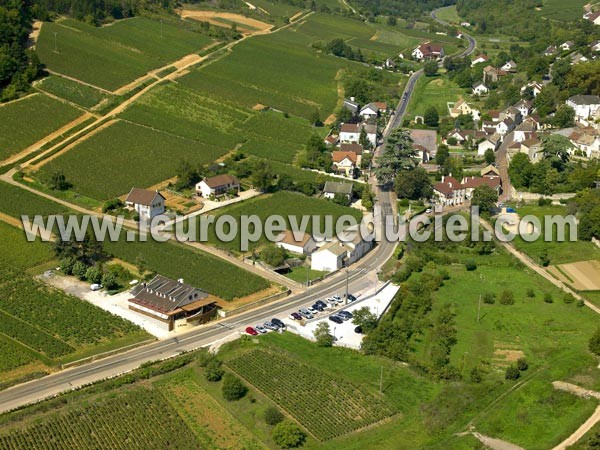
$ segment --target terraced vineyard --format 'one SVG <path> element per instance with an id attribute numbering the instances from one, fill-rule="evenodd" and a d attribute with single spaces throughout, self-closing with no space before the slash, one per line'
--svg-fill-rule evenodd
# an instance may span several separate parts
<path id="1" fill-rule="evenodd" d="M 335 379 L 319 369 L 302 364 L 280 353 L 276 354 L 261 350 L 251 350 L 225 363 L 232 369 L 264 393 L 289 413 L 319 440 L 328 440 L 376 423 L 394 414 L 393 409 L 381 398 L 342 379 Z"/>
<path id="2" fill-rule="evenodd" d="M 120 392 L 118 397 L 109 396 L 78 407 L 45 417 L 25 427 L 5 429 L 0 433 L 0 449 L 85 449 L 98 448 L 131 449 L 187 449 L 194 450 L 201 448 L 200 443 L 190 431 L 185 423 L 159 392 L 150 389 L 138 388 L 134 390 Z"/>

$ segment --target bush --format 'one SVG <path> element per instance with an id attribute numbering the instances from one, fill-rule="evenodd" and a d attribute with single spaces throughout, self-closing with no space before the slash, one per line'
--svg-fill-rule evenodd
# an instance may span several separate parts
<path id="1" fill-rule="evenodd" d="M 526 296 L 529 298 L 534 298 L 535 296 L 535 292 L 532 288 L 528 288 L 526 292 Z"/>
<path id="2" fill-rule="evenodd" d="M 116 199 L 112 199 L 105 202 L 102 208 L 102 212 L 104 213 L 118 209 L 124 206 L 122 201 L 118 198 L 114 198 Z"/>
<path id="3" fill-rule="evenodd" d="M 306 438 L 305 434 L 295 423 L 288 421 L 283 421 L 275 426 L 272 436 L 275 443 L 280 447 L 284 449 L 291 448 L 295 448 L 301 446 L 304 442 Z"/>
<path id="4" fill-rule="evenodd" d="M 482 380 L 482 375 L 480 370 L 476 367 L 470 371 L 470 381 L 474 383 L 480 383 Z"/>
<path id="5" fill-rule="evenodd" d="M 403 207 L 408 207 L 410 203 L 409 204 L 409 199 L 405 198 L 399 200 L 399 205 Z"/>
<path id="6" fill-rule="evenodd" d="M 553 298 L 551 293 L 545 293 L 544 296 L 544 302 L 549 304 L 552 303 L 553 303 Z"/>
<path id="7" fill-rule="evenodd" d="M 465 263 L 466 270 L 468 271 L 472 271 L 476 270 L 477 266 L 475 261 L 473 260 L 467 260 Z"/>
<path id="8" fill-rule="evenodd" d="M 491 292 L 488 292 L 483 295 L 483 300 L 485 304 L 494 304 L 496 299 L 496 295 L 495 294 Z"/>
<path id="9" fill-rule="evenodd" d="M 570 304 L 575 302 L 575 298 L 571 294 L 567 293 L 565 293 L 563 297 L 563 300 L 565 304 Z"/>
<path id="10" fill-rule="evenodd" d="M 119 287 L 117 278 L 114 273 L 110 272 L 106 272 L 103 276 L 102 279 L 102 283 L 106 290 L 110 291 L 115 289 Z"/>
<path id="11" fill-rule="evenodd" d="M 60 265 L 61 271 L 66 275 L 72 275 L 73 273 L 73 268 L 76 262 L 76 261 L 73 257 L 69 257 L 61 260 Z"/>
<path id="12" fill-rule="evenodd" d="M 588 347 L 591 352 L 598 356 L 600 356 L 600 328 L 598 328 L 595 333 L 594 333 L 590 339 Z"/>
<path id="13" fill-rule="evenodd" d="M 78 261 L 74 263 L 72 270 L 72 274 L 77 277 L 81 280 L 85 280 L 86 279 L 87 267 L 83 262 L 79 261 Z"/>
<path id="14" fill-rule="evenodd" d="M 91 283 L 96 284 L 96 283 L 100 283 L 102 279 L 102 272 L 96 267 L 89 267 L 86 272 L 85 278 Z"/>
<path id="15" fill-rule="evenodd" d="M 280 423 L 284 420 L 284 416 L 283 415 L 277 408 L 270 406 L 265 411 L 264 416 L 265 422 L 269 425 L 276 425 Z"/>
<path id="16" fill-rule="evenodd" d="M 520 376 L 520 372 L 518 368 L 514 366 L 509 366 L 506 370 L 505 375 L 505 379 L 508 380 L 517 380 Z"/>
<path id="17" fill-rule="evenodd" d="M 528 364 L 525 358 L 522 357 L 517 360 L 516 367 L 517 367 L 519 371 L 524 371 L 528 369 Z"/>
<path id="18" fill-rule="evenodd" d="M 512 291 L 508 290 L 504 290 L 500 295 L 500 299 L 499 300 L 500 304 L 507 305 L 513 305 L 514 303 L 514 296 Z"/>
<path id="19" fill-rule="evenodd" d="M 206 365 L 205 372 L 205 379 L 210 382 L 217 382 L 221 380 L 224 374 L 224 370 L 222 368 L 222 362 L 214 357 L 213 359 L 209 360 Z"/>
<path id="20" fill-rule="evenodd" d="M 235 401 L 240 399 L 244 397 L 249 389 L 242 383 L 242 381 L 231 373 L 226 373 L 223 379 L 222 392 L 224 399 L 228 401 Z"/>
<path id="21" fill-rule="evenodd" d="M 552 201 L 553 200 L 542 197 L 538 199 L 538 206 L 548 206 L 552 204 Z"/>
<path id="22" fill-rule="evenodd" d="M 585 305 L 585 304 L 584 300 L 581 299 L 577 301 L 576 306 L 580 308 L 584 307 Z"/>

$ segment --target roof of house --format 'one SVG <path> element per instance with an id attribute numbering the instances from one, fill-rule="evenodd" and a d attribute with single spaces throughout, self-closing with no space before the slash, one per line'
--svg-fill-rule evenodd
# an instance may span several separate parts
<path id="1" fill-rule="evenodd" d="M 299 231 L 295 233 L 290 230 L 286 230 L 277 237 L 277 242 L 297 246 L 303 247 L 313 238 L 310 234 Z"/>
<path id="2" fill-rule="evenodd" d="M 169 313 L 194 303 L 197 308 L 212 303 L 216 300 L 200 289 L 184 283 L 182 280 L 176 281 L 161 275 L 156 275 L 150 282 L 137 285 L 132 291 L 133 298 L 129 301 L 147 307 L 165 314 Z"/>
<path id="3" fill-rule="evenodd" d="M 381 110 L 387 110 L 388 106 L 386 102 L 373 102 L 373 104 L 379 108 Z"/>
<path id="4" fill-rule="evenodd" d="M 377 112 L 379 111 L 379 107 L 374 103 L 372 102 L 362 107 L 360 111 L 361 113 L 367 109 L 371 109 L 373 111 Z"/>
<path id="5" fill-rule="evenodd" d="M 351 195 L 353 190 L 353 183 L 338 182 L 326 181 L 324 187 L 323 192 L 327 193 Z"/>
<path id="6" fill-rule="evenodd" d="M 334 163 L 339 163 L 345 160 L 345 159 L 349 159 L 352 163 L 356 164 L 357 159 L 357 155 L 355 152 L 347 151 L 336 151 L 332 152 L 332 159 Z"/>
<path id="7" fill-rule="evenodd" d="M 588 20 L 589 20 L 593 22 L 598 18 L 600 17 L 600 11 L 597 11 L 599 12 L 592 13 L 587 16 Z"/>
<path id="8" fill-rule="evenodd" d="M 483 88 L 488 89 L 482 81 L 480 81 L 474 84 L 473 85 L 473 89 L 475 89 L 479 87 L 485 87 Z"/>
<path id="9" fill-rule="evenodd" d="M 464 188 L 476 188 L 483 185 L 487 185 L 493 188 L 496 188 L 500 186 L 500 177 L 478 177 L 473 176 L 463 179 L 462 186 Z"/>
<path id="10" fill-rule="evenodd" d="M 600 96 L 596 95 L 576 95 L 571 97 L 567 100 L 577 105 L 585 105 L 600 104 Z"/>
<path id="11" fill-rule="evenodd" d="M 494 166 L 490 164 L 482 169 L 480 173 L 483 176 L 485 176 L 490 173 L 494 173 L 495 175 L 499 176 L 500 174 L 499 170 Z"/>
<path id="12" fill-rule="evenodd" d="M 335 145 L 338 142 L 339 138 L 337 135 L 329 135 L 323 140 L 327 143 L 331 145 Z"/>
<path id="13" fill-rule="evenodd" d="M 490 117 L 491 118 L 499 118 L 500 112 L 499 110 L 490 110 L 489 109 L 488 114 Z"/>
<path id="14" fill-rule="evenodd" d="M 377 132 L 377 125 L 371 124 L 363 124 L 362 127 L 368 135 L 369 134 L 376 134 Z"/>
<path id="15" fill-rule="evenodd" d="M 347 109 L 354 113 L 358 111 L 360 105 L 356 102 L 350 99 L 344 99 L 344 101 L 343 106 Z"/>
<path id="16" fill-rule="evenodd" d="M 363 147 L 360 144 L 356 143 L 342 143 L 340 146 L 340 151 L 345 152 L 352 152 L 356 154 L 357 155 L 362 155 L 363 151 Z"/>
<path id="17" fill-rule="evenodd" d="M 314 253 L 318 253 L 327 251 L 332 253 L 337 256 L 341 255 L 346 254 L 349 249 L 341 241 L 335 240 L 324 245 Z"/>
<path id="18" fill-rule="evenodd" d="M 359 124 L 345 123 L 341 125 L 341 132 L 352 133 L 358 133 L 360 132 L 360 128 Z"/>
<path id="19" fill-rule="evenodd" d="M 524 140 L 521 144 L 524 146 L 529 147 L 541 144 L 541 141 L 537 138 L 532 138 Z"/>
<path id="20" fill-rule="evenodd" d="M 132 188 L 126 198 L 126 203 L 140 204 L 141 205 L 147 206 L 152 204 L 157 196 L 160 196 L 164 201 L 165 199 L 163 195 L 157 190 L 151 190 L 136 188 Z"/>
<path id="21" fill-rule="evenodd" d="M 234 185 L 239 184 L 239 180 L 235 176 L 228 174 L 223 174 L 212 177 L 206 178 L 203 181 L 212 189 L 233 184 Z"/>
<path id="22" fill-rule="evenodd" d="M 443 46 L 440 44 L 433 43 L 429 42 L 426 42 L 421 44 L 417 47 L 421 52 L 424 56 L 434 54 L 440 54 L 443 50 Z"/>
<path id="23" fill-rule="evenodd" d="M 451 176 L 447 176 L 442 178 L 442 180 L 434 185 L 433 188 L 435 190 L 442 193 L 447 196 L 452 194 L 455 190 L 461 189 L 461 183 L 457 180 Z"/>
<path id="24" fill-rule="evenodd" d="M 478 55 L 472 60 L 474 61 L 479 59 L 483 59 L 484 61 L 488 61 L 489 59 L 490 58 L 486 55 L 482 53 Z"/>
<path id="25" fill-rule="evenodd" d="M 427 153 L 428 155 L 429 151 L 426 147 L 425 147 L 419 144 L 413 144 L 412 148 L 420 152 Z"/>
<path id="26" fill-rule="evenodd" d="M 525 121 L 523 122 L 517 126 L 515 130 L 518 131 L 530 132 L 535 131 L 536 127 L 535 123 L 532 121 Z"/>

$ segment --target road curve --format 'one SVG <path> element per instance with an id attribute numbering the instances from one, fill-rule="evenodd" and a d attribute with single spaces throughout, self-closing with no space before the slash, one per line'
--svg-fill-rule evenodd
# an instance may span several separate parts
<path id="1" fill-rule="evenodd" d="M 461 31 L 463 36 L 468 42 L 468 47 L 464 51 L 457 55 L 459 57 L 464 57 L 469 55 L 473 53 L 476 46 L 476 42 L 474 38 L 463 31 Z M 437 14 L 440 10 L 448 8 L 453 6 L 447 6 L 449 7 L 439 8 L 431 11 L 430 15 L 432 19 L 433 19 L 442 25 L 447 26 L 453 26 L 445 21 L 437 17 Z"/>

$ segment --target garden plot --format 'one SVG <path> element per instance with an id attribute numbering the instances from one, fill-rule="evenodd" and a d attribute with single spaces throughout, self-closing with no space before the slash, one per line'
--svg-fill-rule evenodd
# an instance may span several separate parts
<path id="1" fill-rule="evenodd" d="M 562 264 L 549 267 L 548 270 L 551 274 L 563 282 L 580 291 L 593 291 L 600 290 L 600 260 L 591 260 L 589 261 L 583 261 L 567 264 Z"/>

